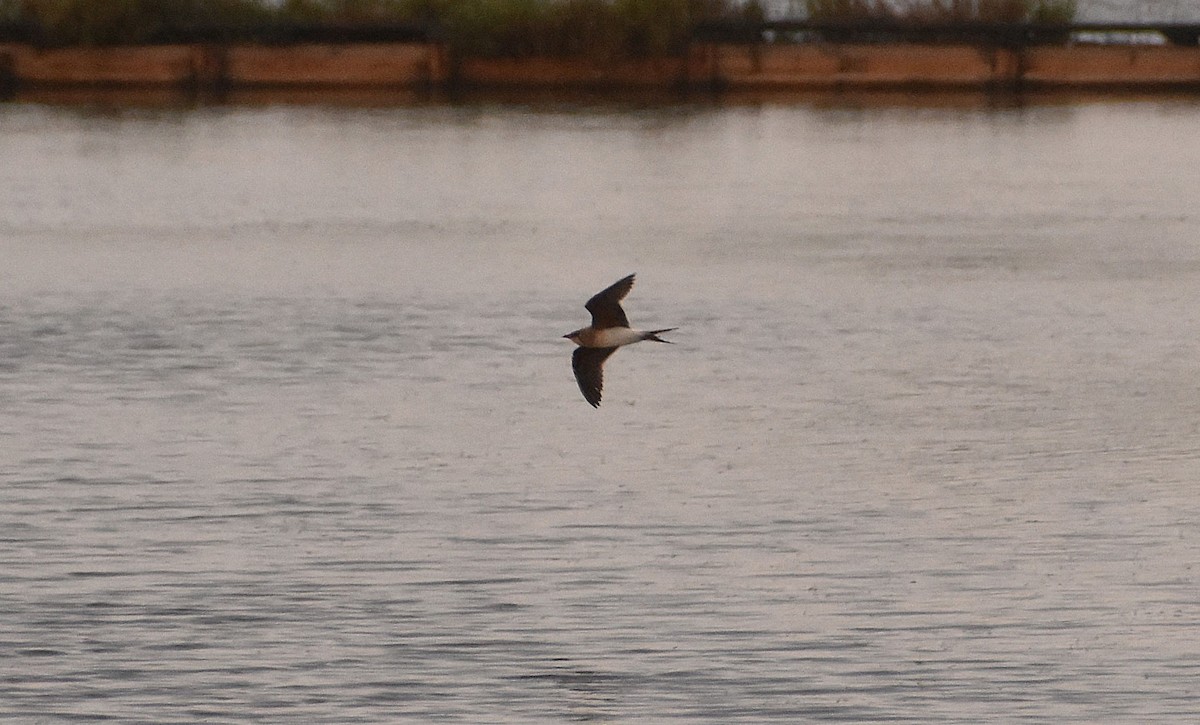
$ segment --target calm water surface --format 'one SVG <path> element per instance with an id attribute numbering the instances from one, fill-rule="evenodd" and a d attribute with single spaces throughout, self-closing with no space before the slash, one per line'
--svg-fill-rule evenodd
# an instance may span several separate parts
<path id="1" fill-rule="evenodd" d="M 233 722 L 1195 722 L 1200 715 L 1200 313 L 1199 102 L 1164 100 L 1001 107 L 828 103 L 637 106 L 539 103 L 355 109 L 300 106 L 100 110 L 12 104 L 0 106 L 0 714 L 6 721 Z M 634 346 L 609 360 L 605 405 L 593 411 L 574 388 L 565 333 L 586 322 L 583 300 L 622 275 L 637 271 L 629 316 L 644 327 L 679 326 L 674 345 Z"/>

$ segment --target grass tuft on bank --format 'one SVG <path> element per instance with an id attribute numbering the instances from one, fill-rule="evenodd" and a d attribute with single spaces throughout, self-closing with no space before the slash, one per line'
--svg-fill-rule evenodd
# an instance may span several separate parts
<path id="1" fill-rule="evenodd" d="M 1028 23 L 1063 24 L 1071 22 L 1075 17 L 1077 10 L 1077 0 L 806 0 L 806 9 L 810 19 L 831 22 L 881 22 L 910 25 L 947 25 L 981 23 Z"/>

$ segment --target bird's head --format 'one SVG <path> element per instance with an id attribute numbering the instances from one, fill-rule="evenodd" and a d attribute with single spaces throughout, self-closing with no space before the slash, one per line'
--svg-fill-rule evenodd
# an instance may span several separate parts
<path id="1" fill-rule="evenodd" d="M 568 339 L 577 344 L 580 344 L 580 333 L 582 332 L 582 328 L 571 332 L 563 336 L 566 339 Z"/>

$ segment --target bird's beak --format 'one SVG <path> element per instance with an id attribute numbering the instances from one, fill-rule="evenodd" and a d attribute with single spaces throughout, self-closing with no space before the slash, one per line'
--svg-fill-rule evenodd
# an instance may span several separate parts
<path id="1" fill-rule="evenodd" d="M 561 336 L 566 339 L 570 339 L 571 337 L 570 333 L 565 335 Z"/>

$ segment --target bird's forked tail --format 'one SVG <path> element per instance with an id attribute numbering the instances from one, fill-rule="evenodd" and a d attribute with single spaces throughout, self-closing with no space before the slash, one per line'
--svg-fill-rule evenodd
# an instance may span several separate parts
<path id="1" fill-rule="evenodd" d="M 641 340 L 648 340 L 663 343 L 673 344 L 671 341 L 665 340 L 658 337 L 659 334 L 670 332 L 679 328 L 666 328 L 662 329 L 642 332 Z"/>

